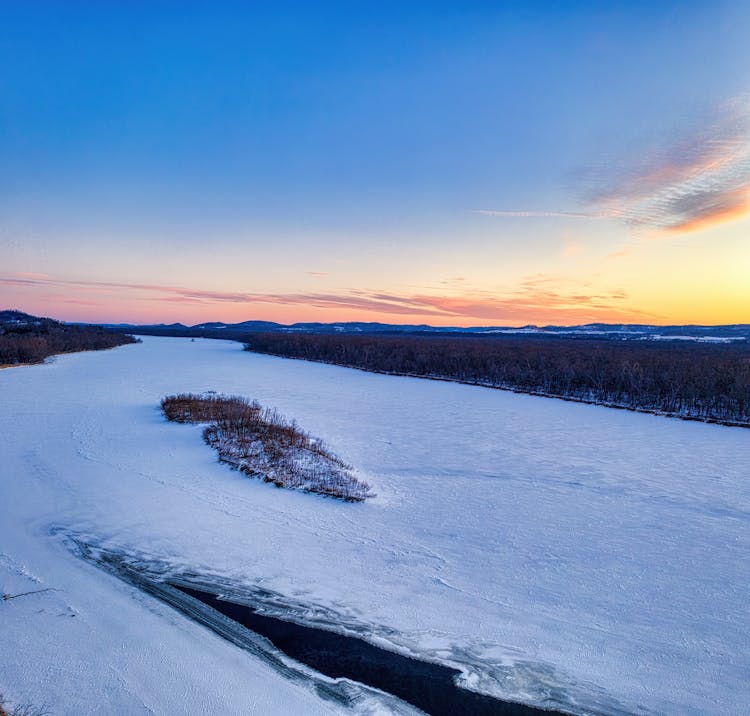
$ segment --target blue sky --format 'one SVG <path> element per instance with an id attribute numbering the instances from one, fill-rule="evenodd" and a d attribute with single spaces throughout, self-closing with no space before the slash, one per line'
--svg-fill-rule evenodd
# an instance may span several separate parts
<path id="1" fill-rule="evenodd" d="M 117 319 L 296 318 L 409 320 L 428 316 L 440 323 L 507 323 L 649 316 L 656 322 L 691 318 L 678 312 L 675 296 L 695 285 L 695 274 L 711 254 L 711 283 L 697 287 L 719 321 L 733 316 L 749 294 L 719 292 L 746 253 L 737 232 L 750 179 L 747 163 L 750 12 L 744 3 L 54 3 L 3 3 L 0 33 L 0 273 L 0 299 L 67 318 Z M 685 284 L 669 284 L 669 296 L 636 280 L 639 266 L 655 261 L 684 268 Z M 697 196 L 686 168 L 697 164 L 712 193 Z M 647 233 L 680 228 L 670 239 L 653 239 Z M 527 290 L 533 281 L 546 281 L 545 296 Z M 624 252 L 632 258 L 613 268 L 611 256 Z M 652 194 L 636 198 L 632 187 L 646 184 Z M 724 173 L 716 177 L 715 145 Z"/>

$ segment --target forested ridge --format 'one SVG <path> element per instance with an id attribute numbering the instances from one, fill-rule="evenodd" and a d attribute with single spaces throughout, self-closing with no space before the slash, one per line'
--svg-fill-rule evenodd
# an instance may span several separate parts
<path id="1" fill-rule="evenodd" d="M 2 310 L 0 314 L 0 366 L 10 366 L 22 364 L 37 363 L 54 354 L 105 349 L 137 341 L 132 336 L 107 330 L 99 326 L 65 324 L 49 318 L 39 318 L 16 310 Z"/>
<path id="2" fill-rule="evenodd" d="M 247 337 L 246 350 L 294 358 L 331 363 L 370 371 L 451 380 L 693 419 L 750 427 L 750 345 L 744 342 L 735 344 L 706 344 L 691 342 L 614 341 L 585 339 L 575 340 L 547 340 L 527 337 L 369 336 L 262 333 Z"/>

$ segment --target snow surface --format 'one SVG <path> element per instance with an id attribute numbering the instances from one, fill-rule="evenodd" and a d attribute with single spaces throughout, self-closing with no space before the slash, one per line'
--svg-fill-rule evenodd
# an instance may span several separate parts
<path id="1" fill-rule="evenodd" d="M 49 706 L 53 714 L 331 713 L 343 709 L 148 596 L 75 555 L 68 547 L 70 537 L 179 573 L 219 575 L 224 586 L 273 592 L 296 618 L 367 635 L 373 642 L 460 668 L 471 688 L 526 702 L 562 706 L 579 713 L 746 713 L 750 693 L 750 431 L 450 383 L 372 374 L 344 368 L 246 353 L 234 342 L 145 337 L 142 344 L 60 357 L 45 365 L 0 370 L 0 591 L 11 594 L 50 587 L 56 590 L 0 602 L 0 690 L 7 698 Z M 379 497 L 359 505 L 274 488 L 230 470 L 200 438 L 200 427 L 167 423 L 158 408 L 164 394 L 210 390 L 241 394 L 277 408 L 353 464 Z M 388 702 L 372 696 L 357 709 L 389 712 Z"/>

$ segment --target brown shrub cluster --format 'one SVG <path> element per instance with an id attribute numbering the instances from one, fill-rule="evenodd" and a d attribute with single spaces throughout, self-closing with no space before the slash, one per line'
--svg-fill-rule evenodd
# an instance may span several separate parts
<path id="1" fill-rule="evenodd" d="M 250 401 L 242 397 L 210 394 L 178 394 L 165 397 L 161 402 L 162 411 L 169 420 L 181 423 L 208 423 L 203 432 L 204 441 L 218 451 L 220 460 L 248 475 L 282 487 L 297 489 L 351 501 L 362 501 L 371 495 L 369 485 L 353 476 L 352 467 L 330 451 L 321 440 L 313 437 L 282 416 L 275 410 L 262 407 L 257 401 Z"/>
<path id="2" fill-rule="evenodd" d="M 161 408 L 168 420 L 181 423 L 221 422 L 239 425 L 247 421 L 254 419 L 261 410 L 260 404 L 255 401 L 249 401 L 243 397 L 218 395 L 210 394 L 179 394 L 165 397 L 161 402 Z"/>
<path id="3" fill-rule="evenodd" d="M 26 703 L 12 705 L 8 704 L 2 694 L 0 694 L 0 716 L 46 716 L 50 713 L 47 709 Z"/>

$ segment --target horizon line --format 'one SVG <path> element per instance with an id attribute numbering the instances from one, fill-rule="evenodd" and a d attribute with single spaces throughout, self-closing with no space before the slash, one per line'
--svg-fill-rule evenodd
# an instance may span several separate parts
<path id="1" fill-rule="evenodd" d="M 289 323 L 253 318 L 231 323 L 219 320 L 213 321 L 204 321 L 194 324 L 188 324 L 178 321 L 167 323 L 146 323 L 73 320 L 58 319 L 50 315 L 41 316 L 28 313 L 20 307 L 0 308 L 0 312 L 19 312 L 37 318 L 46 318 L 66 324 L 75 324 L 97 326 L 158 327 L 181 326 L 192 329 L 214 323 L 226 326 L 237 326 L 247 323 L 266 323 L 288 328 L 300 325 L 319 325 L 323 326 L 346 325 L 375 325 L 401 327 L 423 327 L 438 330 L 521 330 L 525 328 L 563 328 L 570 329 L 591 326 L 624 327 L 643 326 L 659 328 L 722 328 L 738 326 L 750 326 L 750 320 L 746 323 L 635 323 L 594 321 L 586 323 L 576 323 L 568 324 L 558 323 L 510 325 L 495 324 L 489 325 L 447 325 L 443 326 L 426 323 L 406 323 L 375 321 L 306 321 L 302 320 Z"/>

